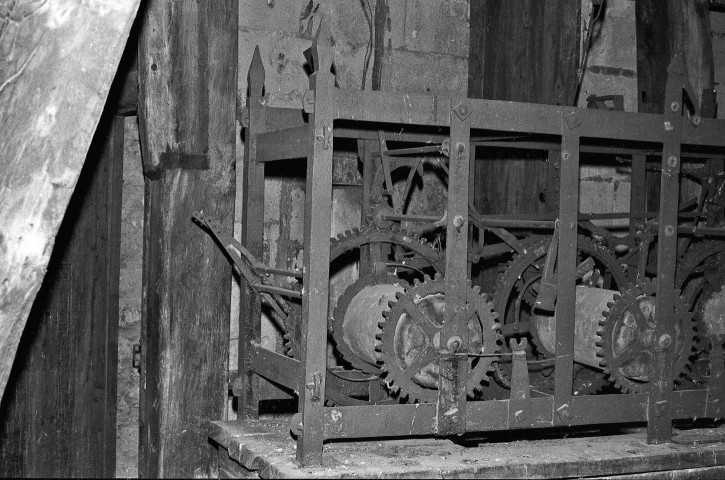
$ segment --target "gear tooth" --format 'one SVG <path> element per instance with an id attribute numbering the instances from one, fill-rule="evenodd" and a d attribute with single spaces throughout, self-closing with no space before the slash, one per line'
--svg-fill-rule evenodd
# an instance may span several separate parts
<path id="1" fill-rule="evenodd" d="M 609 311 L 607 310 L 603 311 L 602 312 L 602 316 L 606 318 L 609 317 Z M 602 325 L 604 324 L 604 322 L 603 320 L 599 320 L 599 324 Z"/>
<path id="2" fill-rule="evenodd" d="M 414 278 L 414 287 L 419 287 L 417 286 L 421 285 L 421 281 L 417 278 Z"/>
<path id="3" fill-rule="evenodd" d="M 480 286 L 477 285 L 472 288 L 472 289 L 475 295 L 481 295 L 481 290 Z M 485 295 L 484 293 L 483 295 Z M 469 283 L 470 285 L 470 282 Z"/>

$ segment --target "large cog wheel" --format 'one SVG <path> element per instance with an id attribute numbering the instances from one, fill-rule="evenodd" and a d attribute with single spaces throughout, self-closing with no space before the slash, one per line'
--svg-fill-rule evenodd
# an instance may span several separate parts
<path id="1" fill-rule="evenodd" d="M 361 230 L 348 231 L 331 240 L 331 249 L 330 260 L 331 264 L 348 253 L 373 244 L 389 245 L 391 250 L 382 261 L 385 265 L 388 274 L 369 275 L 358 280 L 348 287 L 339 298 L 331 318 L 332 333 L 338 351 L 344 359 L 354 367 L 367 373 L 380 374 L 379 367 L 363 360 L 353 351 L 345 338 L 343 322 L 346 310 L 354 296 L 365 287 L 378 283 L 397 283 L 407 286 L 406 280 L 390 275 L 390 269 L 395 273 L 402 269 L 410 268 L 414 272 L 416 277 L 422 278 L 427 273 L 444 273 L 445 263 L 439 252 L 417 237 L 398 230 L 381 230 L 374 227 L 368 227 Z"/>
<path id="2" fill-rule="evenodd" d="M 706 240 L 691 244 L 687 252 L 678 263 L 676 274 L 676 288 L 681 289 L 683 298 L 692 308 L 698 333 L 698 339 L 692 359 L 688 366 L 683 385 L 699 387 L 708 383 L 710 376 L 710 340 L 707 335 L 708 326 L 705 320 L 704 306 L 716 293 L 722 291 L 725 278 L 722 266 L 725 261 L 725 242 L 721 241 Z"/>
<path id="3" fill-rule="evenodd" d="M 432 280 L 428 276 L 423 283 L 418 281 L 404 294 L 399 294 L 396 302 L 391 302 L 391 310 L 385 313 L 380 336 L 382 368 L 386 375 L 385 379 L 391 390 L 400 392 L 400 397 L 412 402 L 433 403 L 437 401 L 438 369 L 441 354 L 440 337 L 443 327 L 446 285 L 441 275 Z M 474 395 L 487 375 L 493 371 L 493 363 L 500 349 L 499 342 L 498 323 L 491 304 L 477 286 L 473 288 L 465 286 L 467 302 L 458 321 L 464 321 L 468 323 L 470 356 L 467 389 L 468 395 Z"/>
<path id="4" fill-rule="evenodd" d="M 502 327 L 519 323 L 523 318 L 532 313 L 542 276 L 551 239 L 538 239 L 524 242 L 526 253 L 522 255 L 514 254 L 514 258 L 508 263 L 499 278 L 494 297 L 494 303 Z M 579 281 L 589 281 L 602 288 L 617 289 L 627 284 L 626 273 L 617 260 L 607 248 L 586 236 L 578 235 L 577 250 L 580 261 L 590 257 L 594 260 L 599 281 L 593 275 Z M 575 372 L 573 390 L 578 395 L 586 395 L 595 393 L 607 383 L 605 378 L 598 370 L 584 366 Z M 534 348 L 528 353 L 529 359 L 539 359 L 552 356 L 541 344 L 534 328 L 529 331 L 518 335 L 527 335 Z M 552 366 L 539 369 L 538 375 L 532 376 L 532 384 L 547 392 L 553 384 Z M 509 365 L 498 363 L 496 367 L 496 378 L 503 387 L 510 388 L 511 369 Z M 504 350 L 509 349 L 505 340 Z"/>
<path id="5" fill-rule="evenodd" d="M 604 312 L 605 319 L 600 322 L 598 350 L 597 354 L 601 357 L 601 366 L 614 384 L 624 392 L 647 392 L 650 382 L 649 375 L 652 367 L 651 362 L 657 342 L 654 338 L 654 331 L 657 325 L 657 319 L 655 308 L 656 283 L 644 278 L 640 283 L 630 286 L 615 296 L 608 312 Z M 670 339 L 675 355 L 673 366 L 673 377 L 677 383 L 685 369 L 695 343 L 695 324 L 689 311 L 676 289 L 674 307 L 674 324 L 675 338 Z"/>

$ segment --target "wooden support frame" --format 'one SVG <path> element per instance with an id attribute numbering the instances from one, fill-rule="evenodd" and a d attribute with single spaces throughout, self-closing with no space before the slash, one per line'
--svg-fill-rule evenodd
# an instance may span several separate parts
<path id="1" fill-rule="evenodd" d="M 368 91 L 345 91 L 334 87 L 334 77 L 329 73 L 333 55 L 329 33 L 324 26 L 314 42 L 316 71 L 310 84 L 315 102 L 309 122 L 307 141 L 296 135 L 299 145 L 308 145 L 305 216 L 305 256 L 301 353 L 296 369 L 300 406 L 289 427 L 297 434 L 297 461 L 303 465 L 321 464 L 324 440 L 409 435 L 447 435 L 475 431 L 647 421 L 663 441 L 670 437 L 667 428 L 673 418 L 703 417 L 707 410 L 707 391 L 689 390 L 665 393 L 669 409 L 656 415 L 653 400 L 663 393 L 656 391 L 627 395 L 574 396 L 572 392 L 577 232 L 579 221 L 579 156 L 583 139 L 609 139 L 655 143 L 663 141 L 662 124 L 670 119 L 663 116 L 522 103 Z M 467 363 L 459 361 L 448 341 L 461 336 L 460 347 L 466 344 L 454 322 L 445 322 L 441 335 L 450 355 L 443 355 L 440 367 L 452 374 L 440 382 L 437 404 L 413 404 L 324 407 L 327 376 L 325 331 L 328 304 L 329 247 L 331 195 L 332 138 L 338 134 L 334 121 L 345 121 L 339 135 L 358 139 L 358 149 L 363 159 L 364 182 L 370 181 L 375 139 L 409 138 L 399 131 L 409 126 L 438 127 L 443 139 L 450 135 L 450 180 L 447 216 L 446 285 L 447 300 L 446 319 L 455 318 L 467 276 L 466 252 L 470 169 L 471 129 L 557 135 L 562 143 L 547 150 L 561 150 L 558 213 L 559 237 L 557 265 L 559 291 L 557 306 L 555 395 L 541 395 L 531 389 L 523 415 L 512 415 L 512 400 L 469 401 L 456 378 L 467 370 Z M 703 119 L 698 124 L 681 122 L 678 135 L 664 143 L 663 150 L 668 156 L 683 143 L 725 148 L 725 121 Z M 255 142 L 264 137 L 264 142 L 282 141 L 283 130 L 252 126 L 253 119 L 260 123 L 271 109 L 258 102 L 258 106 L 250 104 L 250 124 L 245 168 L 257 168 L 265 159 L 255 158 Z M 276 367 L 255 368 L 254 360 L 244 364 L 241 396 L 244 402 L 256 402 L 254 391 L 255 370 L 268 377 L 275 368 L 292 368 L 287 358 Z M 275 354 L 263 353 L 251 336 L 258 329 L 258 317 L 247 318 L 250 328 L 240 358 L 250 354 L 274 362 Z M 665 361 L 657 364 L 663 382 L 671 381 Z M 672 296 L 672 285 L 664 282 L 657 298 Z M 280 147 L 274 151 L 297 156 L 298 148 Z M 350 122 L 371 123 L 369 130 L 350 128 Z M 253 61 L 251 77 L 260 76 L 259 63 Z M 659 221 L 662 226 L 677 220 L 676 210 L 674 220 L 664 215 Z M 249 419 L 256 405 L 242 406 Z M 262 222 L 259 212 L 254 219 L 245 217 L 245 222 Z M 290 384 L 289 371 L 284 373 L 281 383 Z M 263 84 L 257 81 L 254 92 L 260 96 Z M 661 259 L 673 268 L 672 257 L 666 256 Z M 395 125 L 380 133 L 379 124 Z M 672 213 L 667 203 L 662 210 Z M 369 197 L 369 185 L 362 190 Z M 516 387 L 528 391 L 528 384 Z M 245 223 L 250 232 L 254 223 Z"/>

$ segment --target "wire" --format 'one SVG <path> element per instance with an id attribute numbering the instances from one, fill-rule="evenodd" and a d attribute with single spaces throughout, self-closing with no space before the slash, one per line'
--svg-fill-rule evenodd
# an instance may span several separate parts
<path id="1" fill-rule="evenodd" d="M 583 81 L 585 71 L 591 45 L 592 33 L 595 25 L 598 21 L 602 13 L 605 8 L 606 0 L 602 0 L 597 11 L 596 16 L 594 16 L 594 0 L 592 3 L 592 9 L 589 26 L 585 43 L 586 44 L 582 56 L 577 73 L 577 84 L 574 96 L 573 98 L 574 106 L 576 106 Z"/>
<path id="2" fill-rule="evenodd" d="M 370 4 L 370 0 L 360 0 L 361 5 L 369 28 L 369 38 L 364 59 L 364 66 L 362 76 L 361 90 L 365 90 L 367 74 L 372 52 L 374 32 L 373 33 L 372 12 L 372 8 Z"/>

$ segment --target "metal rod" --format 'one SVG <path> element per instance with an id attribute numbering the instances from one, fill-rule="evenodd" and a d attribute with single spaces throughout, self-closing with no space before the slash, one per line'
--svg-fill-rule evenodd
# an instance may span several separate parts
<path id="1" fill-rule="evenodd" d="M 290 277 L 299 278 L 303 278 L 303 273 L 297 270 L 293 270 L 281 269 L 263 266 L 255 267 L 263 273 L 286 276 Z"/>
<path id="2" fill-rule="evenodd" d="M 259 291 L 275 294 L 283 295 L 295 298 L 302 298 L 301 292 L 295 290 L 287 289 L 259 283 L 250 284 L 251 287 Z"/>

